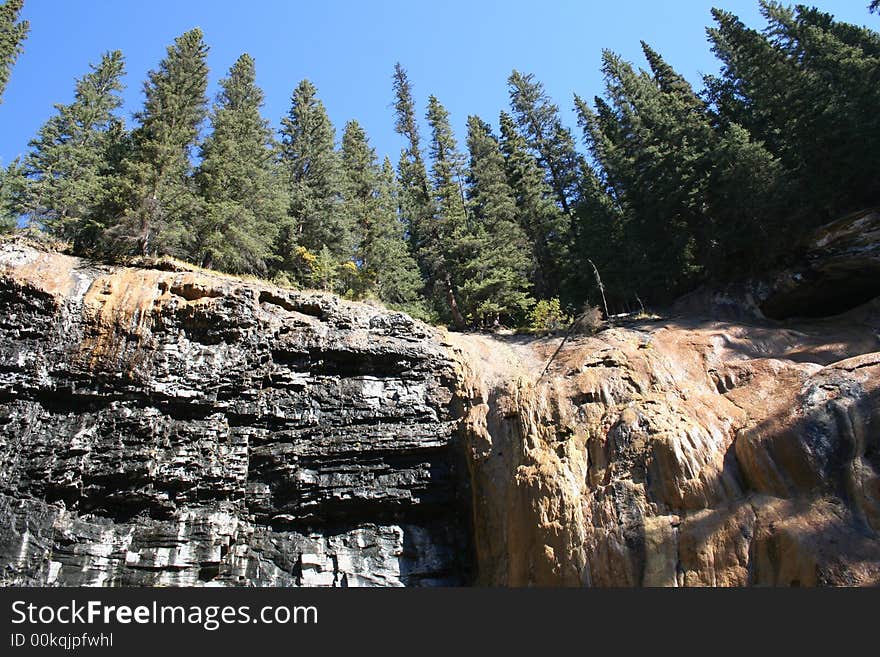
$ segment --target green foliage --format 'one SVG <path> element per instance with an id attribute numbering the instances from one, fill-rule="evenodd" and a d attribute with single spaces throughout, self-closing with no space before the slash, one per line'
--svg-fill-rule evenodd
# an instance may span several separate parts
<path id="1" fill-rule="evenodd" d="M 313 252 L 321 252 L 325 246 L 337 261 L 346 260 L 351 248 L 351 230 L 341 209 L 340 185 L 341 181 L 340 158 L 335 149 L 335 132 L 323 104 L 317 97 L 317 89 L 307 80 L 303 80 L 296 88 L 292 96 L 290 112 L 282 121 L 281 136 L 281 164 L 289 195 L 289 218 L 287 226 L 282 227 L 281 240 L 277 248 L 282 264 L 288 260 L 295 245 L 300 245 Z"/>
<path id="2" fill-rule="evenodd" d="M 121 95 L 124 64 L 120 50 L 103 54 L 100 63 L 76 83 L 73 103 L 55 106 L 57 112 L 40 129 L 36 138 L 30 142 L 31 151 L 24 162 L 28 183 L 19 208 L 53 235 L 72 244 L 76 253 L 93 252 L 101 234 L 106 227 L 106 208 L 112 202 L 120 174 L 115 156 L 124 138 L 124 127 L 115 114 L 122 102 Z"/>
<path id="3" fill-rule="evenodd" d="M 26 182 L 23 167 L 17 159 L 5 168 L 0 168 L 0 233 L 10 232 L 17 227 L 19 214 L 19 199 L 23 192 Z"/>
<path id="4" fill-rule="evenodd" d="M 788 212 L 798 218 L 796 224 L 806 228 L 852 210 L 880 202 L 880 115 L 876 110 L 880 101 L 880 35 L 867 28 L 838 22 L 829 14 L 802 6 L 788 8 L 773 2 L 761 2 L 761 10 L 768 23 L 763 33 L 746 27 L 735 15 L 719 10 L 712 11 L 717 25 L 708 31 L 713 50 L 723 64 L 720 78 L 707 78 L 708 95 L 717 106 L 720 122 L 736 122 L 749 132 L 753 141 L 762 141 L 794 179 L 787 200 Z"/>
<path id="5" fill-rule="evenodd" d="M 426 116 L 431 136 L 423 149 L 412 85 L 399 63 L 393 73 L 395 129 L 405 140 L 396 173 L 387 157 L 381 165 L 361 125 L 350 120 L 337 150 L 335 131 L 313 85 L 305 79 L 296 88 L 277 144 L 261 111 L 263 96 L 255 82 L 254 61 L 244 54 L 229 71 L 210 113 L 210 132 L 200 134 L 207 113 L 207 47 L 198 28 L 177 38 L 144 85 L 145 102 L 130 133 L 119 118 L 123 55 L 110 52 L 77 83 L 73 103 L 60 105 L 34 138 L 25 161 L 0 170 L 0 229 L 12 229 L 25 211 L 37 226 L 86 253 L 173 255 L 233 272 L 272 276 L 277 281 L 374 301 L 461 329 L 527 321 L 535 331 L 559 330 L 571 321 L 561 309 L 598 303 L 601 297 L 592 263 L 600 270 L 610 308 L 663 303 L 705 281 L 727 281 L 769 268 L 796 252 L 800 238 L 815 225 L 849 211 L 880 204 L 880 34 L 865 27 L 843 23 L 816 9 L 765 1 L 760 2 L 767 28 L 751 29 L 730 12 L 716 10 L 709 38 L 722 66 L 719 76 L 708 76 L 700 94 L 649 45 L 641 43 L 647 66 L 643 71 L 610 52 L 603 53 L 604 95 L 589 102 L 575 95 L 575 107 L 588 155 L 579 153 L 557 107 L 534 76 L 514 71 L 508 79 L 510 113 L 501 112 L 499 137 L 477 116 L 468 118 L 468 161 L 459 151 L 446 108 L 430 95 Z M 27 31 L 19 0 L 0 4 L 0 95 Z M 191 160 L 199 147 L 198 168 Z"/>
<path id="6" fill-rule="evenodd" d="M 23 0 L 6 0 L 0 7 L 0 103 L 10 76 L 11 70 L 22 50 L 22 45 L 27 36 L 29 29 L 29 21 L 19 20 L 20 15 L 23 5 Z"/>
<path id="7" fill-rule="evenodd" d="M 355 120 L 347 124 L 342 143 L 343 185 L 343 209 L 354 235 L 353 260 L 345 264 L 354 267 L 355 276 L 347 286 L 356 298 L 377 298 L 393 307 L 406 308 L 418 308 L 421 302 L 419 291 L 422 285 L 417 266 L 407 247 L 403 227 L 398 218 L 398 189 L 390 161 L 386 158 L 382 167 L 378 166 L 374 149 L 370 147 L 365 132 Z"/>
<path id="8" fill-rule="evenodd" d="M 532 332 L 540 334 L 551 333 L 566 329 L 570 326 L 573 319 L 562 310 L 560 301 L 558 297 L 554 297 L 550 299 L 540 299 L 528 314 L 528 329 Z"/>
<path id="9" fill-rule="evenodd" d="M 334 255 L 325 244 L 313 259 L 310 270 L 308 280 L 313 288 L 329 292 L 338 291 L 340 288 L 339 265 Z"/>
<path id="10" fill-rule="evenodd" d="M 194 220 L 204 211 L 192 177 L 191 152 L 196 143 L 201 125 L 207 114 L 206 88 L 208 71 L 206 60 L 208 50 L 201 31 L 197 28 L 179 36 L 167 50 L 166 56 L 157 69 L 150 72 L 144 87 L 145 105 L 135 118 L 140 123 L 132 135 L 130 148 L 123 161 L 123 186 L 117 222 L 105 232 L 110 249 L 115 252 L 148 255 L 166 254 L 184 257 L 193 253 Z"/>
<path id="11" fill-rule="evenodd" d="M 512 117 L 504 111 L 500 113 L 500 128 L 501 132 L 500 147 L 505 159 L 505 167 L 508 183 L 513 193 L 516 206 L 516 221 L 527 236 L 532 263 L 530 279 L 536 294 L 540 296 L 547 296 L 558 292 L 563 275 L 562 270 L 565 262 L 566 240 L 568 221 L 562 211 L 555 203 L 553 191 L 546 182 L 544 170 L 531 152 L 525 139 L 519 132 Z"/>
<path id="12" fill-rule="evenodd" d="M 274 144 L 268 122 L 260 114 L 264 94 L 255 84 L 254 60 L 244 53 L 230 70 L 227 78 L 221 81 L 221 89 L 211 115 L 212 132 L 201 145 L 201 161 L 195 178 L 204 204 L 204 214 L 197 218 L 195 225 L 196 236 L 193 255 L 201 259 L 203 265 L 238 273 L 264 274 L 268 272 L 273 248 L 279 229 L 287 214 L 287 201 L 275 155 Z"/>
<path id="13" fill-rule="evenodd" d="M 421 229 L 424 237 L 418 254 L 428 274 L 428 279 L 433 282 L 433 293 L 435 305 L 459 329 L 465 327 L 465 319 L 459 306 L 458 287 L 461 283 L 461 272 L 467 249 L 467 211 L 463 192 L 464 158 L 458 151 L 456 142 L 449 120 L 449 114 L 433 94 L 430 98 L 426 117 L 431 129 L 431 140 L 429 150 L 432 159 L 431 178 L 431 191 L 434 213 L 428 224 Z"/>
<path id="14" fill-rule="evenodd" d="M 521 131 L 545 172 L 547 181 L 565 215 L 570 218 L 577 200 L 577 192 L 581 161 L 576 152 L 573 138 L 568 128 L 564 127 L 559 116 L 559 110 L 546 93 L 541 83 L 535 80 L 533 74 L 523 74 L 515 69 L 507 80 L 512 110 Z"/>
<path id="15" fill-rule="evenodd" d="M 784 185 L 778 161 L 736 123 L 716 124 L 709 110 L 687 82 L 644 42 L 643 49 L 651 71 L 638 71 L 609 51 L 603 57 L 607 100 L 597 98 L 594 110 L 576 96 L 576 107 L 587 144 L 601 172 L 583 179 L 583 198 L 572 243 L 576 261 L 595 260 L 606 276 L 613 299 L 631 299 L 638 293 L 665 303 L 707 277 L 739 274 L 767 250 L 768 241 L 754 241 L 755 234 L 767 233 L 766 212 L 774 207 L 774 194 Z M 589 286 L 589 273 L 581 269 L 580 284 Z"/>
<path id="16" fill-rule="evenodd" d="M 489 125 L 474 115 L 468 118 L 468 149 L 470 153 L 470 165 L 468 175 L 468 196 L 470 203 L 470 217 L 467 240 L 471 249 L 463 257 L 460 287 L 465 314 L 477 326 L 497 325 L 503 322 L 518 324 L 534 301 L 529 294 L 529 276 L 532 265 L 528 239 L 518 222 L 518 213 L 514 193 L 507 180 L 504 157 Z"/>
<path id="17" fill-rule="evenodd" d="M 398 178 L 400 185 L 399 204 L 411 252 L 418 257 L 429 232 L 429 224 L 434 214 L 430 195 L 427 170 L 421 150 L 421 139 L 417 123 L 415 105 L 412 94 L 412 86 L 404 69 L 398 62 L 395 66 L 393 81 L 393 87 L 395 94 L 395 131 L 406 139 L 406 146 L 401 153 L 398 168 Z M 427 264 L 419 262 L 423 272 L 427 273 Z"/>

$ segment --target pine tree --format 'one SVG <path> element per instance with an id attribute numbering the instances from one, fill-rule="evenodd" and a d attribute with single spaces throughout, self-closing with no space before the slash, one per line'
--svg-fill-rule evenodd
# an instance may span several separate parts
<path id="1" fill-rule="evenodd" d="M 232 272 L 266 274 L 272 250 L 280 225 L 286 216 L 287 204 L 276 160 L 271 129 L 260 113 L 264 95 L 255 82 L 254 60 L 244 53 L 230 69 L 228 77 L 220 82 L 221 89 L 211 115 L 212 134 L 202 143 L 200 163 L 196 176 L 198 187 L 205 204 L 204 216 L 196 222 L 196 255 L 201 254 L 202 265 Z"/>
<path id="2" fill-rule="evenodd" d="M 421 291 L 424 286 L 417 264 L 408 247 L 404 225 L 398 215 L 400 191 L 390 159 L 386 157 L 379 173 L 377 195 L 378 207 L 372 234 L 365 241 L 363 248 L 364 257 L 367 263 L 366 271 L 367 279 L 378 297 L 392 308 L 404 311 L 417 318 L 428 320 L 431 316 L 426 307 Z"/>
<path id="3" fill-rule="evenodd" d="M 5 168 L 0 168 L 0 234 L 14 230 L 18 224 L 20 201 L 26 182 L 23 167 L 18 159 Z"/>
<path id="4" fill-rule="evenodd" d="M 580 161 L 577 155 L 571 132 L 563 125 L 559 116 L 559 110 L 546 93 L 541 83 L 535 80 L 533 74 L 523 74 L 514 70 L 508 79 L 509 94 L 513 114 L 521 131 L 546 174 L 547 181 L 565 215 L 570 219 L 576 204 Z"/>
<path id="5" fill-rule="evenodd" d="M 200 29 L 196 28 L 178 37 L 167 49 L 166 56 L 157 69 L 150 72 L 144 86 L 145 102 L 143 109 L 134 116 L 140 124 L 133 133 L 130 151 L 125 159 L 124 199 L 118 222 L 106 231 L 113 250 L 146 255 L 165 254 L 195 257 L 192 240 L 194 219 L 202 213 L 192 176 L 191 152 L 198 139 L 200 127 L 207 114 L 207 48 Z"/>
<path id="6" fill-rule="evenodd" d="M 518 131 L 513 118 L 504 111 L 500 115 L 501 149 L 504 156 L 508 182 L 514 194 L 517 210 L 517 222 L 528 238 L 533 263 L 531 280 L 536 296 L 546 298 L 558 295 L 563 276 L 562 267 L 564 261 L 565 243 L 569 223 L 554 201 L 553 191 L 546 182 L 544 173 L 535 157 L 529 152 L 526 140 Z"/>
<path id="7" fill-rule="evenodd" d="M 498 324 L 503 320 L 519 322 L 534 302 L 529 293 L 529 276 L 532 263 L 527 237 L 518 222 L 518 213 L 515 195 L 507 180 L 504 157 L 489 125 L 474 115 L 468 118 L 468 148 L 470 155 L 468 182 L 468 194 L 471 210 L 469 237 L 475 248 L 467 254 L 462 269 L 461 295 L 470 319 L 478 325 Z"/>
<path id="8" fill-rule="evenodd" d="M 638 292 L 631 286 L 633 269 L 631 245 L 626 243 L 629 214 L 620 201 L 626 197 L 613 187 L 605 169 L 584 164 L 579 188 L 580 200 L 572 225 L 571 235 L 566 261 L 568 265 L 561 296 L 576 306 L 586 303 L 603 306 L 628 305 Z M 593 146 L 593 138 L 601 143 L 603 153 L 612 150 L 612 143 L 618 135 L 613 134 L 616 126 L 611 109 L 601 98 L 596 98 L 596 113 L 592 111 L 583 99 L 574 95 L 578 123 L 586 136 L 585 140 L 595 162 L 600 162 L 598 149 Z M 594 265 L 601 274 L 604 288 L 600 290 L 593 269 Z M 601 127 L 604 123 L 612 134 L 605 136 Z"/>
<path id="9" fill-rule="evenodd" d="M 652 73 L 634 71 L 633 67 L 609 51 L 602 56 L 608 102 L 597 100 L 594 112 L 578 97 L 575 106 L 591 152 L 602 172 L 584 188 L 593 188 L 594 215 L 602 219 L 608 242 L 615 245 L 623 271 L 606 255 L 597 255 L 617 292 L 628 295 L 638 292 L 655 299 L 666 300 L 704 277 L 741 271 L 757 259 L 758 251 L 741 235 L 761 235 L 760 242 L 765 251 L 770 239 L 766 225 L 767 213 L 775 211 L 777 200 L 774 189 L 782 185 L 778 161 L 736 123 L 714 124 L 711 114 L 687 82 L 645 43 L 642 45 Z M 598 251 L 583 238 L 576 252 L 585 253 Z M 594 226 L 583 226 L 586 235 L 596 232 Z M 602 238 L 591 234 L 592 242 Z"/>
<path id="10" fill-rule="evenodd" d="M 2 96 L 8 82 L 13 65 L 22 51 L 22 44 L 26 38 L 29 30 L 29 21 L 19 19 L 23 4 L 23 0 L 6 0 L 0 7 L 0 102 L 2 102 Z"/>
<path id="11" fill-rule="evenodd" d="M 351 231 L 340 208 L 340 194 L 341 178 L 339 156 L 335 149 L 335 132 L 323 104 L 316 96 L 317 90 L 308 80 L 303 80 L 294 91 L 288 116 L 282 119 L 281 164 L 289 194 L 289 221 L 282 229 L 277 250 L 285 268 L 290 269 L 291 253 L 297 245 L 316 255 L 325 247 L 338 264 L 349 257 L 351 246 Z"/>
<path id="12" fill-rule="evenodd" d="M 398 175 L 401 187 L 400 200 L 401 211 L 412 253 L 418 256 L 421 252 L 429 232 L 429 225 L 433 215 L 433 210 L 426 166 L 422 154 L 421 143 L 411 85 L 405 70 L 397 62 L 393 77 L 393 86 L 395 94 L 395 131 L 406 139 L 406 146 L 401 153 L 398 168 Z M 427 273 L 424 263 L 421 263 L 423 270 Z"/>
<path id="13" fill-rule="evenodd" d="M 123 124 L 114 114 L 121 105 L 122 78 L 125 64 L 120 50 L 104 54 L 100 63 L 76 83 L 74 101 L 67 105 L 56 104 L 56 113 L 41 127 L 37 136 L 30 144 L 32 149 L 25 162 L 25 172 L 29 178 L 21 209 L 29 213 L 37 223 L 59 238 L 73 242 L 74 252 L 86 252 L 95 248 L 99 236 L 106 225 L 104 206 L 113 190 L 119 172 L 113 161 L 113 150 L 118 148 L 124 132 Z"/>
<path id="14" fill-rule="evenodd" d="M 434 95 L 430 96 L 426 117 L 432 132 L 429 152 L 432 160 L 431 189 L 435 212 L 428 229 L 421 229 L 425 236 L 420 255 L 429 273 L 429 280 L 433 285 L 438 306 L 442 306 L 456 328 L 465 328 L 465 319 L 459 306 L 457 286 L 461 283 L 459 276 L 467 248 L 467 213 L 463 190 L 464 159 L 458 151 L 447 111 Z"/>
<path id="15" fill-rule="evenodd" d="M 357 121 L 353 120 L 347 123 L 343 134 L 341 150 L 342 180 L 342 210 L 346 223 L 352 227 L 352 259 L 364 273 L 371 264 L 364 250 L 374 234 L 377 217 L 377 191 L 379 174 L 375 151 L 369 145 L 366 133 Z M 370 287 L 365 280 L 364 288 Z"/>
<path id="16" fill-rule="evenodd" d="M 603 70 L 606 81 L 608 104 L 601 108 L 603 115 L 585 115 L 583 103 L 578 106 L 582 125 L 594 127 L 584 135 L 628 215 L 624 224 L 627 231 L 622 237 L 628 251 L 625 258 L 641 293 L 650 297 L 674 294 L 684 289 L 697 273 L 696 236 L 707 234 L 699 206 L 710 164 L 704 142 L 711 138 L 709 125 L 694 110 L 690 93 L 664 92 L 657 80 L 643 72 L 639 73 L 613 53 L 606 51 L 603 55 Z"/>
<path id="17" fill-rule="evenodd" d="M 799 6 L 793 10 L 771 2 L 761 2 L 761 9 L 769 25 L 763 33 L 748 28 L 733 14 L 718 10 L 712 11 L 717 25 L 708 31 L 713 50 L 723 63 L 722 76 L 706 78 L 708 90 L 722 123 L 738 123 L 776 155 L 797 182 L 788 201 L 792 212 L 800 217 L 797 223 L 806 227 L 832 218 L 846 211 L 877 203 L 880 183 L 880 118 L 874 109 L 880 101 L 880 36 L 868 29 L 835 21 L 829 14 Z"/>
<path id="18" fill-rule="evenodd" d="M 362 297 L 376 297 L 393 307 L 411 310 L 424 315 L 418 292 L 422 284 L 415 261 L 410 254 L 405 241 L 403 227 L 397 217 L 398 193 L 392 165 L 386 157 L 382 169 L 378 165 L 374 149 L 370 147 L 366 134 L 357 121 L 350 121 L 346 126 L 342 142 L 343 188 L 343 207 L 349 224 L 353 227 L 354 245 L 353 260 L 358 270 L 356 295 Z"/>
<path id="19" fill-rule="evenodd" d="M 711 243 L 702 256 L 707 273 L 717 280 L 725 280 L 748 274 L 758 273 L 770 266 L 783 254 L 792 248 L 792 236 L 797 233 L 793 217 L 788 211 L 790 181 L 780 161 L 738 124 L 732 123 L 720 131 L 711 156 L 713 168 L 706 186 L 704 201 L 712 218 Z"/>

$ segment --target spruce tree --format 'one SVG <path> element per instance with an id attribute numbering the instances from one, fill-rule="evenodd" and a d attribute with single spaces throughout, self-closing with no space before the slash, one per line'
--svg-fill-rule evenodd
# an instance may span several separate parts
<path id="1" fill-rule="evenodd" d="M 351 231 L 340 208 L 341 178 L 339 156 L 335 149 L 335 132 L 324 105 L 316 96 L 317 90 L 308 80 L 303 80 L 294 90 L 288 116 L 282 119 L 281 138 L 281 165 L 289 196 L 289 219 L 281 233 L 278 248 L 280 259 L 288 264 L 284 267 L 290 269 L 291 254 L 297 245 L 316 255 L 325 247 L 338 264 L 349 257 L 351 246 Z M 293 271 L 298 277 L 304 274 Z"/>
<path id="2" fill-rule="evenodd" d="M 513 192 L 517 210 L 517 222 L 528 238 L 533 263 L 531 280 L 535 295 L 541 298 L 548 298 L 558 295 L 561 282 L 568 222 L 562 211 L 555 202 L 553 192 L 545 179 L 545 175 L 537 160 L 529 150 L 526 140 L 519 132 L 512 116 L 502 111 L 500 115 L 500 146 L 505 159 L 505 168 L 508 182 Z"/>
<path id="3" fill-rule="evenodd" d="M 458 299 L 461 269 L 468 248 L 467 213 L 463 190 L 464 160 L 458 150 L 447 111 L 433 94 L 429 99 L 426 117 L 431 129 L 430 153 L 432 162 L 431 177 L 431 191 L 435 212 L 428 229 L 423 229 L 425 236 L 420 252 L 421 259 L 426 266 L 438 306 L 444 307 L 445 314 L 458 329 L 464 328 L 465 321 Z"/>
<path id="4" fill-rule="evenodd" d="M 0 233 L 12 231 L 17 227 L 20 214 L 20 198 L 23 192 L 26 181 L 21 163 L 18 158 L 5 168 L 0 168 Z"/>
<path id="5" fill-rule="evenodd" d="M 594 215 L 600 218 L 609 243 L 615 244 L 624 272 L 607 257 L 598 256 L 617 292 L 627 296 L 637 293 L 658 300 L 668 300 L 703 277 L 741 272 L 757 259 L 759 249 L 751 248 L 742 235 L 758 236 L 764 251 L 772 239 L 765 223 L 778 204 L 775 190 L 782 185 L 778 161 L 736 123 L 718 124 L 689 84 L 647 45 L 642 46 L 652 72 L 639 72 L 609 51 L 603 55 L 607 102 L 599 99 L 593 112 L 581 98 L 576 98 L 576 106 L 587 143 L 602 172 L 589 184 L 594 190 Z M 576 252 L 587 253 L 597 251 L 582 238 Z M 582 226 L 586 236 L 595 233 L 595 226 Z"/>
<path id="6" fill-rule="evenodd" d="M 880 37 L 872 30 L 835 21 L 829 14 L 799 6 L 793 9 L 769 2 L 761 2 L 761 10 L 769 24 L 763 33 L 746 27 L 733 13 L 713 10 L 716 26 L 708 31 L 713 49 L 723 64 L 721 77 L 707 77 L 708 90 L 722 123 L 738 123 L 779 158 L 795 182 L 788 204 L 802 226 L 820 223 L 853 209 L 877 203 L 880 186 L 880 118 L 874 109 L 880 102 Z"/>
<path id="7" fill-rule="evenodd" d="M 406 139 L 406 145 L 401 153 L 398 168 L 398 175 L 401 187 L 400 200 L 401 212 L 412 253 L 418 256 L 421 252 L 429 233 L 429 225 L 433 215 L 433 208 L 426 167 L 422 153 L 421 142 L 411 84 L 405 70 L 397 62 L 393 77 L 393 87 L 395 94 L 395 131 Z M 420 263 L 426 273 L 425 263 Z"/>
<path id="8" fill-rule="evenodd" d="M 31 150 L 24 163 L 28 182 L 21 207 L 40 225 L 57 237 L 72 242 L 75 252 L 86 252 L 94 248 L 106 222 L 104 207 L 113 191 L 119 172 L 113 160 L 113 151 L 119 148 L 124 131 L 121 121 L 114 114 L 121 105 L 122 77 L 124 73 L 124 63 L 120 50 L 104 54 L 99 65 L 91 65 L 92 71 L 76 82 L 73 102 L 67 105 L 56 104 L 56 113 L 40 129 L 36 138 L 30 142 Z"/>
<path id="9" fill-rule="evenodd" d="M 363 274 L 372 263 L 368 260 L 365 249 L 374 233 L 377 216 L 377 191 L 379 174 L 375 151 L 370 146 L 365 132 L 357 121 L 353 120 L 347 123 L 344 130 L 341 147 L 342 185 L 342 211 L 346 222 L 352 228 L 352 259 L 358 266 Z M 370 287 L 365 279 L 364 288 Z"/>
<path id="10" fill-rule="evenodd" d="M 570 131 L 563 125 L 559 116 L 559 110 L 546 93 L 542 84 L 531 74 L 524 74 L 514 70 L 507 80 L 512 111 L 518 125 L 533 152 L 546 172 L 546 179 L 566 217 L 570 218 L 577 202 L 577 192 L 580 160 L 577 155 L 573 138 Z"/>
<path id="11" fill-rule="evenodd" d="M 168 254 L 194 258 L 193 227 L 195 219 L 202 211 L 192 176 L 191 152 L 198 139 L 200 127 L 207 114 L 207 48 L 200 29 L 195 28 L 177 38 L 156 70 L 150 72 L 144 86 L 145 100 L 143 109 L 134 116 L 140 124 L 133 132 L 130 150 L 124 161 L 125 172 L 123 205 L 117 223 L 108 229 L 107 237 L 114 250 L 145 255 Z"/>
<path id="12" fill-rule="evenodd" d="M 273 247 L 280 225 L 286 216 L 287 204 L 276 159 L 271 128 L 260 112 L 263 102 L 263 93 L 256 84 L 254 61 L 248 54 L 243 54 L 230 69 L 228 77 L 220 82 L 221 89 L 211 115 L 212 132 L 201 145 L 201 156 L 196 178 L 204 204 L 204 214 L 196 223 L 196 255 L 201 254 L 202 265 L 233 272 L 263 274 L 268 271 Z"/>
<path id="13" fill-rule="evenodd" d="M 23 4 L 23 0 L 6 0 L 0 7 L 0 102 L 2 102 L 2 96 L 8 82 L 13 65 L 22 51 L 22 44 L 26 38 L 29 28 L 29 21 L 19 19 Z"/>
<path id="14" fill-rule="evenodd" d="M 403 226 L 398 219 L 398 193 L 393 168 L 388 159 L 379 167 L 374 149 L 370 146 L 365 132 L 356 121 L 350 121 L 346 126 L 342 141 L 343 191 L 343 207 L 347 220 L 353 229 L 353 260 L 358 270 L 356 295 L 360 297 L 375 297 L 395 308 L 405 309 L 424 315 L 418 292 L 422 284 L 415 261 L 410 254 L 404 236 Z"/>
<path id="15" fill-rule="evenodd" d="M 468 177 L 468 195 L 471 211 L 469 238 L 474 247 L 463 262 L 462 271 L 461 295 L 470 319 L 479 326 L 499 325 L 502 321 L 519 323 L 533 302 L 529 292 L 529 275 L 533 264 L 527 237 L 518 221 L 518 212 L 515 195 L 507 180 L 504 157 L 489 125 L 474 115 L 468 118 L 468 135 L 467 142 L 470 158 Z"/>
<path id="16" fill-rule="evenodd" d="M 603 55 L 603 71 L 605 75 L 609 104 L 603 107 L 604 117 L 586 115 L 583 104 L 578 105 L 582 124 L 596 126 L 585 137 L 629 215 L 625 224 L 627 233 L 622 237 L 628 251 L 625 258 L 641 294 L 649 297 L 668 296 L 685 289 L 697 274 L 696 236 L 707 234 L 699 208 L 709 165 L 707 150 L 703 144 L 710 136 L 708 123 L 701 121 L 698 114 L 692 115 L 691 100 L 678 98 L 674 92 L 664 92 L 655 79 L 643 72 L 639 73 L 613 53 L 606 51 Z"/>
<path id="17" fill-rule="evenodd" d="M 417 263 L 411 253 L 406 239 L 405 226 L 399 217 L 400 191 L 390 159 L 386 157 L 379 173 L 377 195 L 377 212 L 372 232 L 365 240 L 363 251 L 367 266 L 365 272 L 369 283 L 377 296 L 392 308 L 404 311 L 418 318 L 427 320 L 431 316 L 426 307 L 421 291 L 424 286 Z"/>

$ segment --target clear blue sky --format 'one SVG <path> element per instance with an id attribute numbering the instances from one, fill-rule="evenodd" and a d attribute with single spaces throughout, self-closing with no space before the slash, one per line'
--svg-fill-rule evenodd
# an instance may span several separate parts
<path id="1" fill-rule="evenodd" d="M 0 105 L 0 162 L 5 163 L 27 150 L 27 144 L 57 102 L 70 102 L 74 83 L 105 50 L 122 49 L 127 66 L 124 114 L 128 122 L 142 102 L 142 84 L 148 70 L 155 67 L 175 37 L 194 26 L 201 27 L 210 46 L 211 97 L 220 78 L 243 51 L 256 59 L 258 82 L 267 95 L 263 114 L 276 126 L 287 111 L 292 90 L 301 79 L 309 78 L 317 87 L 340 137 L 345 122 L 354 117 L 361 122 L 381 157 L 387 153 L 396 164 L 402 141 L 393 131 L 391 73 L 398 59 L 409 72 L 421 116 L 431 92 L 449 109 L 461 147 L 467 114 L 475 113 L 496 126 L 499 110 L 507 107 L 506 79 L 513 68 L 534 73 L 545 85 L 573 129 L 572 93 L 591 98 L 603 90 L 599 69 L 601 49 L 609 48 L 642 65 L 639 40 L 644 39 L 694 83 L 702 73 L 718 70 L 708 47 L 704 29 L 711 21 L 709 7 L 718 6 L 735 12 L 751 26 L 763 26 L 756 0 L 518 0 L 419 1 L 259 0 L 25 0 L 24 16 L 31 21 L 31 32 Z M 880 28 L 880 17 L 867 13 L 868 0 L 817 0 L 814 4 L 844 20 Z"/>

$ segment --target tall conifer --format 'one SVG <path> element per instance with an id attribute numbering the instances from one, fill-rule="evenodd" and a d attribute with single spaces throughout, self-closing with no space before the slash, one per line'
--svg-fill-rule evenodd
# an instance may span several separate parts
<path id="1" fill-rule="evenodd" d="M 144 86 L 145 100 L 143 109 L 135 115 L 140 125 L 132 133 L 131 151 L 125 160 L 125 196 L 118 221 L 106 232 L 116 250 L 146 255 L 165 254 L 194 257 L 192 240 L 194 220 L 202 211 L 192 176 L 191 154 L 197 142 L 201 125 L 207 114 L 207 48 L 200 29 L 196 28 L 183 34 L 170 46 L 158 68 L 150 72 Z"/>
<path id="2" fill-rule="evenodd" d="M 293 247 L 298 245 L 317 255 L 325 247 L 338 264 L 347 259 L 351 248 L 351 231 L 341 210 L 341 177 L 339 155 L 335 149 L 335 131 L 323 104 L 317 97 L 317 90 L 309 80 L 303 80 L 294 90 L 288 115 L 282 119 L 281 138 L 281 163 L 289 195 L 289 224 L 281 233 L 281 259 L 289 259 Z"/>
<path id="3" fill-rule="evenodd" d="M 205 266 L 211 266 L 228 271 L 265 274 L 270 266 L 271 251 L 281 223 L 286 216 L 287 204 L 275 155 L 274 143 L 268 121 L 261 116 L 260 109 L 263 103 L 263 93 L 256 84 L 254 61 L 248 54 L 243 54 L 231 68 L 227 77 L 219 83 L 221 87 L 210 118 L 212 131 L 202 145 L 200 163 L 196 176 L 199 190 L 205 203 L 204 214 L 196 222 L 196 254 Z"/>
<path id="4" fill-rule="evenodd" d="M 11 70 L 22 50 L 22 44 L 26 38 L 29 28 L 29 21 L 20 20 L 20 14 L 23 7 L 23 0 L 6 0 L 0 7 L 0 102 L 2 102 L 2 96 L 8 82 Z"/>
<path id="5" fill-rule="evenodd" d="M 468 314 L 476 324 L 485 326 L 503 321 L 517 323 L 522 319 L 533 301 L 529 293 L 532 262 L 527 237 L 518 222 L 516 198 L 507 180 L 504 157 L 489 125 L 478 117 L 472 115 L 468 120 L 468 134 L 467 143 L 470 156 L 468 175 L 468 196 L 470 203 L 469 239 L 474 249 L 465 254 L 462 270 L 461 292 Z"/>
<path id="6" fill-rule="evenodd" d="M 86 252 L 95 248 L 100 233 L 106 227 L 105 206 L 113 191 L 120 172 L 113 159 L 113 150 L 119 148 L 124 131 L 121 120 L 114 115 L 122 103 L 121 94 L 124 63 L 120 50 L 104 54 L 100 63 L 91 67 L 92 71 L 76 82 L 73 102 L 66 105 L 56 104 L 56 113 L 41 127 L 37 136 L 30 142 L 31 150 L 24 163 L 28 182 L 21 207 L 39 224 L 61 239 L 72 241 L 75 252 Z"/>

